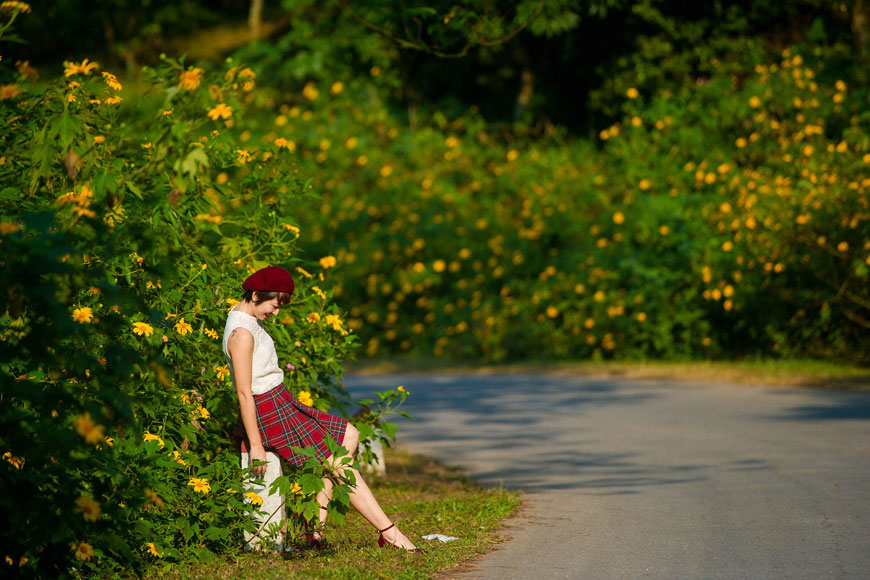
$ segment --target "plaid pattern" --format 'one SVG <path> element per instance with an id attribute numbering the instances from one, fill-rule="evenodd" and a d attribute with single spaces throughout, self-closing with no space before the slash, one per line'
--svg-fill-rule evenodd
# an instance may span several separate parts
<path id="1" fill-rule="evenodd" d="M 323 459 L 331 455 L 325 440 L 328 433 L 340 445 L 343 440 L 347 424 L 345 420 L 300 403 L 282 383 L 276 387 L 260 395 L 254 395 L 259 432 L 265 448 L 272 450 L 297 467 L 302 467 L 306 458 L 295 453 L 290 447 L 313 447 L 318 458 Z M 241 452 L 247 452 L 248 445 L 243 426 L 240 420 L 235 433 L 241 437 Z"/>

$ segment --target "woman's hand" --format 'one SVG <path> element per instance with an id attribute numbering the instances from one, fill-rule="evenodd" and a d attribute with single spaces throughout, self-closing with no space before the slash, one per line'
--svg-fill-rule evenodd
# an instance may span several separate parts
<path id="1" fill-rule="evenodd" d="M 252 446 L 249 453 L 252 467 L 251 471 L 256 477 L 261 478 L 265 475 L 267 468 L 266 461 L 267 463 L 267 456 L 264 447 L 261 445 L 256 447 Z M 255 461 L 265 462 L 260 465 L 254 465 Z"/>

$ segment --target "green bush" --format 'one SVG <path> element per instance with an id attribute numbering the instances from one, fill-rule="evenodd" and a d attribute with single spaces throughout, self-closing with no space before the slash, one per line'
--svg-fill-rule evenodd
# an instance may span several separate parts
<path id="1" fill-rule="evenodd" d="M 868 139 L 865 87 L 843 76 L 842 47 L 807 45 L 787 50 L 775 63 L 721 66 L 711 77 L 673 91 L 670 87 L 648 96 L 630 85 L 617 107 L 619 122 L 602 130 L 596 143 L 565 137 L 556 129 L 549 138 L 530 140 L 495 130 L 474 114 L 451 120 L 434 113 L 429 124 L 409 132 L 390 114 L 375 84 L 363 78 L 286 80 L 296 90 L 274 95 L 279 112 L 257 131 L 268 141 L 277 138 L 291 139 L 300 171 L 313 176 L 324 203 L 300 208 L 299 218 L 314 225 L 300 243 L 313 255 L 334 254 L 338 261 L 331 279 L 336 300 L 349 312 L 348 326 L 359 333 L 366 356 L 408 353 L 465 359 L 508 360 L 520 358 L 698 358 L 770 355 L 819 356 L 866 360 L 868 233 L 866 204 Z"/>
<path id="2" fill-rule="evenodd" d="M 238 407 L 219 343 L 226 312 L 241 296 L 240 282 L 248 273 L 267 264 L 282 264 L 297 275 L 297 290 L 281 321 L 269 327 L 287 367 L 285 383 L 320 409 L 342 409 L 346 398 L 339 384 L 340 362 L 355 341 L 323 287 L 329 271 L 316 260 L 301 260 L 296 247 L 300 229 L 292 217 L 297 207 L 314 199 L 280 143 L 251 148 L 245 123 L 258 101 L 253 70 L 239 66 L 207 71 L 166 58 L 158 68 L 144 70 L 140 85 L 131 90 L 92 62 L 67 63 L 62 77 L 36 85 L 27 66 L 13 71 L 4 60 L 0 73 L 0 195 L 5 201 L 0 218 L 0 274 L 7 304 L 0 319 L 0 378 L 3 384 L 0 478 L 5 491 L 0 510 L 7 524 L 2 535 L 4 565 L 23 574 L 44 577 L 104 573 L 114 567 L 134 567 L 239 550 L 243 528 L 251 529 L 258 498 L 244 494 L 243 473 L 230 441 Z M 293 509 L 309 509 L 315 500 L 307 488 Z M 299 479 L 324 468 L 312 466 L 292 476 Z"/>

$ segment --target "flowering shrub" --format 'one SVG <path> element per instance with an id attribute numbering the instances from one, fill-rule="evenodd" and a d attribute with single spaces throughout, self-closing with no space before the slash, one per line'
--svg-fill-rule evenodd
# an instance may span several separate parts
<path id="1" fill-rule="evenodd" d="M 146 69 L 134 99 L 115 75 L 91 61 L 68 62 L 60 78 L 37 86 L 30 68 L 0 61 L 0 194 L 6 201 L 0 214 L 0 271 L 6 306 L 0 318 L 0 378 L 3 384 L 0 478 L 5 491 L 0 506 L 6 524 L 0 542 L 7 565 L 36 576 L 86 575 L 115 566 L 133 567 L 236 550 L 258 502 L 247 496 L 230 434 L 237 415 L 237 403 L 219 343 L 227 310 L 241 298 L 241 279 L 266 264 L 282 264 L 296 274 L 297 289 L 281 320 L 269 327 L 287 367 L 285 383 L 321 410 L 341 406 L 340 363 L 354 340 L 324 286 L 331 260 L 301 259 L 295 245 L 306 233 L 290 215 L 313 199 L 281 144 L 251 147 L 244 121 L 257 100 L 254 71 L 231 62 L 222 70 L 206 70 L 166 58 L 157 68 Z"/>
<path id="2" fill-rule="evenodd" d="M 335 255 L 330 278 L 335 298 L 350 313 L 346 325 L 358 333 L 366 356 L 402 353 L 495 360 L 535 357 L 726 357 L 753 354 L 865 358 L 870 298 L 867 293 L 868 247 L 867 198 L 868 137 L 865 87 L 840 74 L 839 47 L 801 46 L 785 52 L 777 61 L 741 71 L 737 62 L 703 82 L 649 96 L 632 86 L 625 90 L 617 122 L 601 131 L 597 144 L 564 140 L 511 141 L 492 131 L 476 115 L 450 120 L 435 113 L 430 124 L 408 132 L 389 114 L 372 85 L 362 78 L 306 80 L 303 90 L 279 96 L 279 111 L 260 134 L 289 143 L 303 172 L 320 177 L 314 182 L 325 203 L 301 209 L 300 218 L 314 226 L 303 242 L 310 253 Z"/>

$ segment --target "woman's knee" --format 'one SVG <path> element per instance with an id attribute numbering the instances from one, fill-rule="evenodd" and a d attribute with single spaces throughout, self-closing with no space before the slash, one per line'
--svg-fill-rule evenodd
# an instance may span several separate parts
<path id="1" fill-rule="evenodd" d="M 342 444 L 348 451 L 351 456 L 356 452 L 359 442 L 359 431 L 352 424 L 348 423 Z"/>

